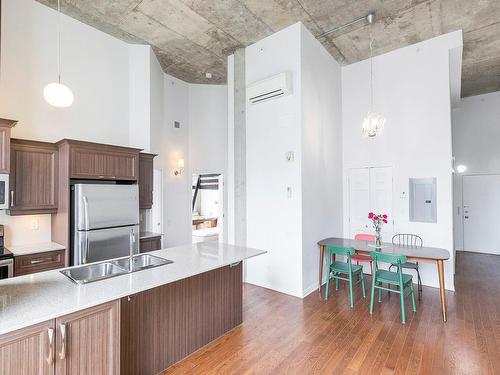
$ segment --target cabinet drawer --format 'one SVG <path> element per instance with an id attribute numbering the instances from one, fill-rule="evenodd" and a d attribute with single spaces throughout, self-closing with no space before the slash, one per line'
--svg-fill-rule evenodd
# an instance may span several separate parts
<path id="1" fill-rule="evenodd" d="M 64 250 L 53 251 L 33 254 L 19 256 L 15 256 L 14 263 L 14 272 L 15 276 L 18 276 L 28 274 L 60 268 L 64 267 Z"/>
<path id="2" fill-rule="evenodd" d="M 161 236 L 157 236 L 159 237 L 152 237 L 140 239 L 140 251 L 141 253 L 146 252 L 158 250 L 162 249 L 161 248 Z"/>
<path id="3" fill-rule="evenodd" d="M 139 152 L 118 147 L 105 145 L 93 146 L 72 146 L 70 153 L 70 178 L 91 179 L 127 180 L 134 181 L 138 180 L 139 164 Z"/>

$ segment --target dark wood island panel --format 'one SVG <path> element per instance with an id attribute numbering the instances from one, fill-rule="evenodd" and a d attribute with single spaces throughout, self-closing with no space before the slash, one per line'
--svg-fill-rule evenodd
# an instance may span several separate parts
<path id="1" fill-rule="evenodd" d="M 240 261 L 237 265 L 224 267 L 143 292 L 121 300 L 121 355 L 120 366 L 122 375 L 147 375 L 156 374 L 167 368 L 242 323 L 242 264 Z"/>

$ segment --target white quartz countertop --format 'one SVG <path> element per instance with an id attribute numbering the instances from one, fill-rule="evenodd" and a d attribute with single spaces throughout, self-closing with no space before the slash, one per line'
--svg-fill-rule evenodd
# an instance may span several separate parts
<path id="1" fill-rule="evenodd" d="M 212 241 L 154 251 L 149 253 L 174 261 L 174 263 L 83 285 L 76 285 L 57 270 L 0 280 L 0 335 L 6 333 L 117 299 L 222 267 L 265 253 L 261 250 L 224 244 Z"/>
<path id="2" fill-rule="evenodd" d="M 45 243 L 40 243 L 21 245 L 10 245 L 5 247 L 16 256 L 26 255 L 39 253 L 52 251 L 63 250 L 66 248 L 58 243 L 52 242 L 43 242 Z"/>

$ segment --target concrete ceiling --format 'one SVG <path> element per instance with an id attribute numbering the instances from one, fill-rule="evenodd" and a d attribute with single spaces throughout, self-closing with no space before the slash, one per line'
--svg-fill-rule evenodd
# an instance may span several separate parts
<path id="1" fill-rule="evenodd" d="M 258 0 L 61 0 L 61 8 L 65 14 L 130 43 L 148 43 L 152 46 L 165 72 L 188 82 L 197 83 L 224 83 L 226 79 L 226 56 L 239 47 L 249 45 L 298 21 L 302 22 L 313 34 L 318 35 L 324 31 L 364 16 L 370 11 L 376 11 L 376 21 L 372 27 L 375 38 L 374 49 L 375 54 L 380 54 L 449 32 L 462 29 L 464 33 L 464 56 L 462 78 L 462 96 L 476 95 L 500 90 L 500 0 Z M 361 23 L 320 40 L 335 59 L 344 65 L 369 58 L 369 25 Z M 55 9 L 58 0 L 36 0 Z M 211 80 L 205 77 L 206 72 L 213 74 Z"/>

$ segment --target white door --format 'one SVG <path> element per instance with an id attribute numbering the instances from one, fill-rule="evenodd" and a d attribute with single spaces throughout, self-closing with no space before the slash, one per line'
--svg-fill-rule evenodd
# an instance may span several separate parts
<path id="1" fill-rule="evenodd" d="M 389 222 L 383 226 L 382 233 L 383 240 L 387 242 L 392 239 L 393 231 L 393 212 L 392 208 L 393 192 L 393 184 L 392 167 L 378 167 L 374 168 L 370 168 L 370 210 L 377 214 L 387 214 L 389 218 Z"/>
<path id="2" fill-rule="evenodd" d="M 349 173 L 349 211 L 350 233 L 352 239 L 357 233 L 374 234 L 374 230 L 367 216 L 369 212 L 373 212 L 377 214 L 387 214 L 389 217 L 389 223 L 384 226 L 382 233 L 383 237 L 386 241 L 392 237 L 393 231 L 392 208 L 393 189 L 392 186 L 392 167 L 374 167 L 372 168 L 361 168 L 351 169 Z"/>
<path id="3" fill-rule="evenodd" d="M 371 231 L 367 217 L 368 213 L 370 210 L 370 173 L 369 168 L 360 168 L 358 169 L 351 169 L 349 175 L 349 213 L 350 237 L 354 238 L 355 234 L 362 233 L 370 233 Z"/>
<path id="4" fill-rule="evenodd" d="M 475 176 L 463 176 L 463 212 L 464 244 L 464 250 L 469 251 L 496 254 L 500 254 L 500 235 L 498 215 L 500 211 L 500 175 L 479 175 Z"/>

